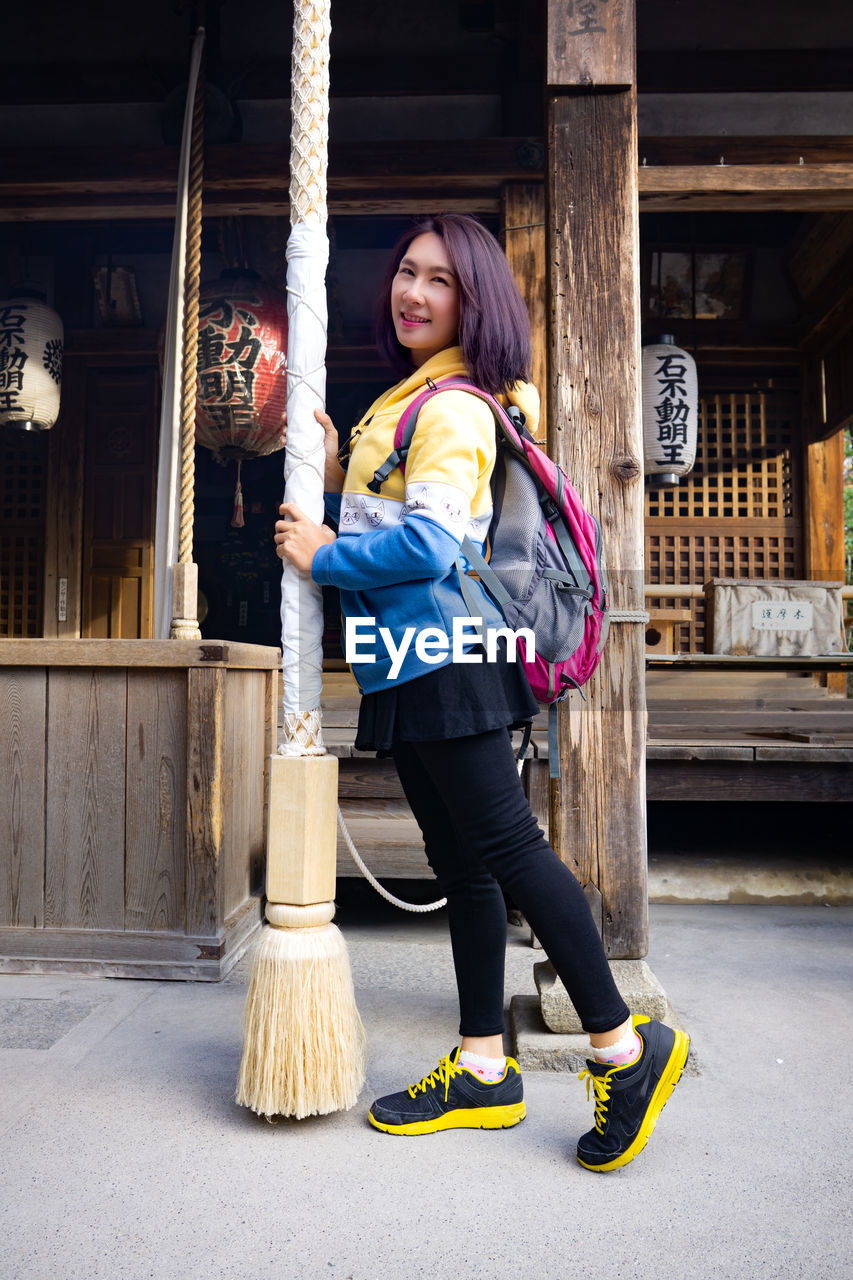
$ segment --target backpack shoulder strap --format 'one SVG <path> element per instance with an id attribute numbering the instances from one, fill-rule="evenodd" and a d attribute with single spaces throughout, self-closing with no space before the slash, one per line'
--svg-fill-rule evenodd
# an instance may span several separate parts
<path id="1" fill-rule="evenodd" d="M 405 473 L 405 465 L 414 435 L 419 413 L 424 404 L 439 392 L 450 390 L 461 390 L 476 396 L 488 404 L 504 435 L 510 430 L 523 430 L 523 422 L 517 423 L 492 395 L 461 379 L 451 378 L 437 384 L 428 379 L 428 386 L 402 412 L 395 431 L 394 448 L 374 474 L 373 479 L 366 485 L 371 492 L 378 494 L 391 472 L 398 467 Z"/>

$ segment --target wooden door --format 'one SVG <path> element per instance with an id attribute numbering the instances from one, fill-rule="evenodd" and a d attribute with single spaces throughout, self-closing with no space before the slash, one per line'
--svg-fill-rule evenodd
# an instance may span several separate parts
<path id="1" fill-rule="evenodd" d="M 0 638 L 33 638 L 42 635 L 42 609 L 43 601 L 45 490 L 47 444 L 47 433 L 26 433 L 10 428 L 0 428 Z"/>
<path id="2" fill-rule="evenodd" d="M 132 367 L 89 366 L 86 381 L 86 431 L 84 497 L 82 636 L 90 638 L 150 638 L 152 633 L 155 448 L 157 425 L 157 377 L 154 365 Z"/>

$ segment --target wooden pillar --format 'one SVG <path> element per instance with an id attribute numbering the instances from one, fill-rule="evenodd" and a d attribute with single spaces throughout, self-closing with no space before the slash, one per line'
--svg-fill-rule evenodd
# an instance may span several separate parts
<path id="1" fill-rule="evenodd" d="M 803 366 L 804 402 L 804 571 L 807 578 L 817 581 L 845 581 L 843 473 L 844 457 L 844 432 L 840 429 L 825 438 L 819 438 L 825 429 L 821 369 L 821 360 L 813 358 L 805 361 Z M 843 673 L 828 673 L 820 681 L 831 692 L 843 697 L 846 692 L 847 676 Z"/>
<path id="2" fill-rule="evenodd" d="M 501 238 L 504 249 L 530 316 L 532 353 L 531 379 L 542 395 L 541 415 L 536 437 L 544 441 L 547 437 L 547 399 L 546 395 L 548 338 L 545 279 L 545 193 L 543 183 L 506 183 L 501 190 Z"/>
<path id="3" fill-rule="evenodd" d="M 640 391 L 639 281 L 634 0 L 615 6 L 603 0 L 548 0 L 547 208 L 546 227 L 550 318 L 549 407 L 549 448 L 602 525 L 614 610 L 635 612 L 638 618 L 613 622 L 602 665 L 586 689 L 586 702 L 573 693 L 561 709 L 560 748 L 562 778 L 551 787 L 551 841 L 584 887 L 599 922 L 607 953 L 614 958 L 641 958 L 648 950 L 645 793 L 645 730 L 642 437 Z"/>

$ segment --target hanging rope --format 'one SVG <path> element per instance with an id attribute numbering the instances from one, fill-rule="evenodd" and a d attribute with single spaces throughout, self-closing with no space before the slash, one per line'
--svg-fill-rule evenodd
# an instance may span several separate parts
<path id="1" fill-rule="evenodd" d="M 181 427 L 184 287 L 194 107 L 205 38 L 204 27 L 198 27 L 191 52 L 177 175 L 177 195 L 166 319 L 157 473 L 157 493 L 154 550 L 154 636 L 160 639 L 198 637 L 198 619 L 183 617 L 185 605 L 190 613 L 196 598 L 191 561 L 181 565 L 178 560 L 181 517 Z"/>
<path id="2" fill-rule="evenodd" d="M 364 876 L 379 895 L 396 907 L 414 913 L 427 913 L 443 908 L 447 902 L 446 897 L 428 904 L 412 904 L 395 897 L 376 880 L 361 858 L 346 826 L 340 807 L 338 807 L 338 823 L 348 849 L 354 861 Z"/>
<path id="3" fill-rule="evenodd" d="M 428 904 L 412 904 L 396 897 L 387 890 L 381 884 L 373 875 L 362 859 L 346 826 L 340 806 L 338 806 L 337 815 L 339 827 L 350 854 L 360 871 L 377 893 L 390 903 L 401 909 L 416 913 L 426 913 L 446 907 L 447 899 L 443 898 Z M 517 770 L 520 777 L 522 773 L 525 757 L 521 756 L 517 761 Z"/>
<path id="4" fill-rule="evenodd" d="M 199 291 L 201 260 L 204 110 L 204 80 L 202 63 L 194 97 L 188 205 L 187 243 L 184 291 L 182 364 L 180 518 L 178 552 L 178 564 L 192 561 L 193 537 L 195 460 L 194 456 L 198 335 Z"/>

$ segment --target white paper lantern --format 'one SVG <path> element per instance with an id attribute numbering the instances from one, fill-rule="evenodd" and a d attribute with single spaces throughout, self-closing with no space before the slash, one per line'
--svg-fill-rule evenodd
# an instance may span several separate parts
<path id="1" fill-rule="evenodd" d="M 650 484 L 674 485 L 691 470 L 695 462 L 698 424 L 698 381 L 695 361 L 691 355 L 677 346 L 672 335 L 663 335 L 659 341 L 642 348 L 642 390 L 645 469 Z"/>
<path id="2" fill-rule="evenodd" d="M 0 303 L 0 424 L 35 431 L 48 429 L 54 425 L 59 413 L 63 350 L 63 326 L 60 318 L 39 295 L 22 293 Z"/>

